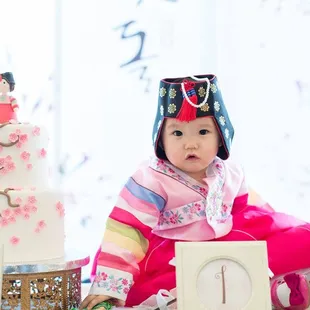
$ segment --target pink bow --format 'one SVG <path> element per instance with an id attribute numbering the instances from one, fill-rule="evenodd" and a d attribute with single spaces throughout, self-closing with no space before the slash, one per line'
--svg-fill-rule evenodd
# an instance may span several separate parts
<path id="1" fill-rule="evenodd" d="M 284 275 L 284 279 L 287 285 L 290 289 L 291 290 L 289 298 L 290 304 L 290 305 L 295 306 L 302 305 L 304 302 L 304 297 L 300 291 L 300 279 L 299 275 L 295 273 L 292 273 L 285 276 Z"/>

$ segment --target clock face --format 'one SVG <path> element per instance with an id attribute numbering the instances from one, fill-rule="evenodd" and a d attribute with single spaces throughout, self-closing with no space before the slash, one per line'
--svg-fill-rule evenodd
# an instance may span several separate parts
<path id="1" fill-rule="evenodd" d="M 197 279 L 197 291 L 201 304 L 201 309 L 208 310 L 239 310 L 246 306 L 250 300 L 252 293 L 252 286 L 250 276 L 244 267 L 236 261 L 229 259 L 216 259 L 209 262 L 200 270 Z"/>

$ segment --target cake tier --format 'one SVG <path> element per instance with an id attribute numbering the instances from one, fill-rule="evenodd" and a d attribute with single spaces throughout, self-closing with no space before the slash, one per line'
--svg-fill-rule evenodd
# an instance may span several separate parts
<path id="1" fill-rule="evenodd" d="M 40 188 L 44 188 L 48 187 L 48 163 L 47 156 L 48 137 L 47 132 L 43 127 L 39 127 L 29 124 L 0 124 L 0 188 L 28 188 L 33 187 Z"/>
<path id="2" fill-rule="evenodd" d="M 62 201 L 63 198 L 61 194 L 50 190 L 9 190 L 5 189 L 0 191 L 0 244 L 4 244 L 4 262 L 13 264 L 21 262 L 28 263 L 60 258 L 64 256 L 64 207 Z"/>

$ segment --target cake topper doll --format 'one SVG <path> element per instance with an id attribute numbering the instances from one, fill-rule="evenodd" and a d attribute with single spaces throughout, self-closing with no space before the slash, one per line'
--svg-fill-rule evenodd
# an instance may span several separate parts
<path id="1" fill-rule="evenodd" d="M 13 75 L 11 72 L 0 73 L 0 123 L 6 123 L 12 121 L 17 121 L 16 111 L 17 112 L 19 108 L 19 107 L 15 98 L 9 95 L 9 93 L 13 91 L 15 87 L 15 83 Z"/>

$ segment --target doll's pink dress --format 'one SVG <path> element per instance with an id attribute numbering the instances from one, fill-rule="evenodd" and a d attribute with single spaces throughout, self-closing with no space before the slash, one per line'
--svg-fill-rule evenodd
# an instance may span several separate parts
<path id="1" fill-rule="evenodd" d="M 10 97 L 10 103 L 1 103 L 0 101 L 0 123 L 5 123 L 11 120 L 17 120 L 17 117 L 15 112 L 14 111 L 15 108 L 19 108 L 17 104 L 12 104 L 12 102 L 16 99 L 12 97 Z"/>

